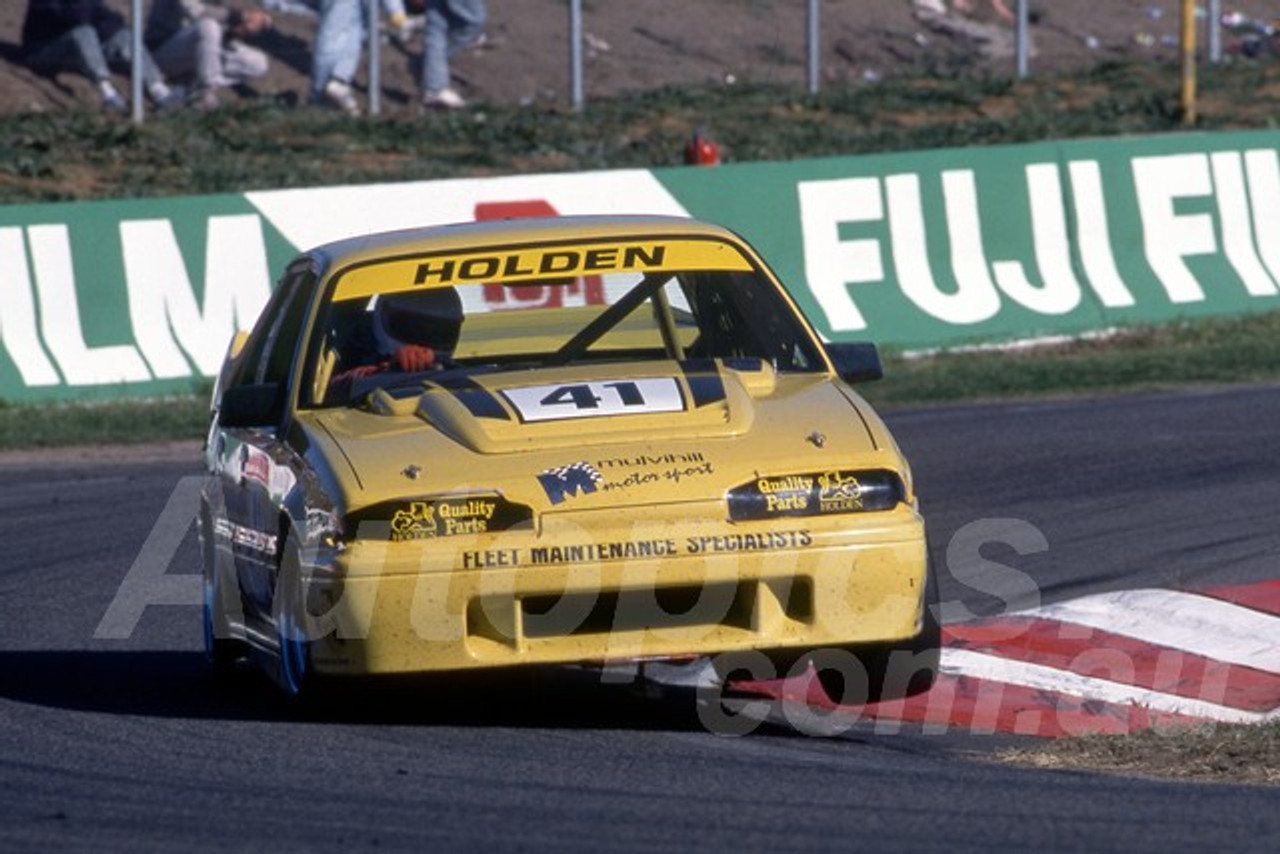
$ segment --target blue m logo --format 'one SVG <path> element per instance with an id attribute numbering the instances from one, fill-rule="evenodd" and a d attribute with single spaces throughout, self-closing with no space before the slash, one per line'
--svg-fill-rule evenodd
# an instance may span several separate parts
<path id="1" fill-rule="evenodd" d="M 597 491 L 597 484 L 603 479 L 601 474 L 589 464 L 584 461 L 544 471 L 536 476 L 553 505 L 561 503 L 567 498 L 581 494 L 589 494 Z"/>

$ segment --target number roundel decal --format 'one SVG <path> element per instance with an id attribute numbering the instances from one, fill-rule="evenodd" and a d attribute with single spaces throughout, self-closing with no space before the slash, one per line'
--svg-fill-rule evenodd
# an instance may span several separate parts
<path id="1" fill-rule="evenodd" d="M 523 421 L 530 422 L 684 411 L 685 405 L 677 381 L 670 377 L 602 381 L 530 386 L 505 390 L 501 392 L 517 411 Z"/>

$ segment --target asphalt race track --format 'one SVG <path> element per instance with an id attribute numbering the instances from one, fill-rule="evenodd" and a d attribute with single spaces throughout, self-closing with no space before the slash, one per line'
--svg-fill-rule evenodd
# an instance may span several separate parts
<path id="1" fill-rule="evenodd" d="M 673 690 L 654 697 L 585 672 L 561 671 L 523 678 L 372 686 L 315 708 L 285 704 L 249 672 L 238 697 L 214 692 L 200 653 L 200 610 L 192 604 L 148 607 L 124 640 L 101 636 L 104 617 L 181 479 L 200 473 L 196 459 L 149 462 L 0 460 L 0 824 L 0 850 L 368 849 L 701 850 L 1117 851 L 1280 850 L 1280 788 L 1190 784 L 1004 767 L 989 758 L 1010 736 L 876 732 L 858 727 L 833 738 L 814 738 L 768 723 L 743 738 L 708 734 L 691 693 Z M 1276 451 L 1280 388 L 1261 387 L 1180 394 L 895 411 L 886 416 L 914 466 L 941 575 L 947 622 L 1105 591 L 1150 587 L 1200 588 L 1280 578 L 1280 455 Z M 167 568 L 171 577 L 197 571 L 194 533 L 189 529 Z M 195 587 L 175 578 L 175 602 Z"/>

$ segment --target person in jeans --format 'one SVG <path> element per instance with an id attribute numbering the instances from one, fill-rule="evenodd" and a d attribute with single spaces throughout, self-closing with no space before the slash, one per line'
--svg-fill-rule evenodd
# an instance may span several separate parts
<path id="1" fill-rule="evenodd" d="M 465 107 L 467 103 L 451 84 L 449 65 L 450 58 L 463 50 L 484 45 L 487 14 L 485 0 L 428 0 L 425 16 L 423 66 L 423 105 L 430 108 L 453 109 Z"/>
<path id="2" fill-rule="evenodd" d="M 310 81 L 312 103 L 326 104 L 353 115 L 360 115 L 360 107 L 352 88 L 367 35 L 368 8 L 365 0 L 319 0 L 318 25 L 314 41 Z M 395 26 L 403 25 L 406 19 L 404 0 L 380 0 L 382 11 Z"/>
<path id="3" fill-rule="evenodd" d="M 232 9 L 217 2 L 202 0 L 153 0 L 145 32 L 145 40 L 160 70 L 174 78 L 194 77 L 198 105 L 206 109 L 218 106 L 218 91 L 266 74 L 269 68 L 269 60 L 265 52 L 246 43 L 245 39 L 259 35 L 271 29 L 274 21 L 264 9 L 252 7 Z"/>
<path id="4" fill-rule="evenodd" d="M 52 75 L 64 71 L 82 74 L 95 83 L 105 109 L 120 113 L 128 112 L 128 102 L 112 83 L 112 68 L 126 73 L 132 68 L 132 35 L 123 16 L 106 6 L 103 0 L 29 0 L 21 36 L 21 50 L 26 64 L 39 73 Z M 141 58 L 141 69 L 145 91 L 157 107 L 162 109 L 183 104 L 185 97 L 182 87 L 170 86 L 150 54 L 144 49 Z"/>

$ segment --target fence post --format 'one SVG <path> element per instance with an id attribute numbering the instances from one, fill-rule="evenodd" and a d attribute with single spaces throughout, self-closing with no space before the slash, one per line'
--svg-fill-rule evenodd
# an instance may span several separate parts
<path id="1" fill-rule="evenodd" d="M 131 9 L 131 71 L 130 75 L 131 85 L 131 103 L 132 119 L 135 124 L 142 124 L 144 119 L 143 68 L 142 56 L 143 52 L 143 29 L 142 0 L 132 0 Z"/>
<path id="2" fill-rule="evenodd" d="M 1208 27 L 1209 61 L 1215 65 L 1222 61 L 1221 13 L 1221 0 L 1209 0 L 1208 7 Z"/>
<path id="3" fill-rule="evenodd" d="M 820 23 L 819 19 L 820 11 L 819 4 L 820 0 L 808 0 L 807 27 L 807 52 L 808 56 L 807 71 L 808 93 L 812 95 L 818 95 L 819 89 Z"/>
<path id="4" fill-rule="evenodd" d="M 380 0 L 366 0 L 367 12 L 368 62 L 369 63 L 368 74 L 369 87 L 368 110 L 370 116 L 376 116 L 380 114 L 380 91 L 381 87 L 380 78 Z"/>
<path id="5" fill-rule="evenodd" d="M 1028 52 L 1028 46 L 1029 4 L 1028 0 L 1017 0 L 1016 9 L 1015 41 L 1016 49 L 1016 74 L 1019 79 L 1025 78 L 1028 74 L 1029 61 Z"/>
<path id="6" fill-rule="evenodd" d="M 574 111 L 582 111 L 584 101 L 582 33 L 582 5 L 581 0 L 570 0 L 569 7 L 570 75 L 571 101 Z"/>
<path id="7" fill-rule="evenodd" d="M 1182 124 L 1190 126 L 1196 124 L 1196 67 L 1195 63 L 1196 45 L 1196 22 L 1195 18 L 1196 0 L 1182 0 L 1181 7 L 1181 88 Z"/>

